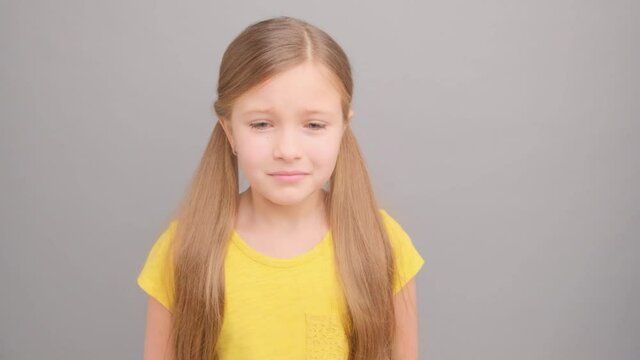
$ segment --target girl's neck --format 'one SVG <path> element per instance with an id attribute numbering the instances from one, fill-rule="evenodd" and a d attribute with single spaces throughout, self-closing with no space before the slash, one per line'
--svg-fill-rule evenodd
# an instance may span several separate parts
<path id="1" fill-rule="evenodd" d="M 236 219 L 239 227 L 249 227 L 255 229 L 271 229 L 270 232 L 280 233 L 299 232 L 312 226 L 327 227 L 327 220 L 325 214 L 325 199 L 328 193 L 323 189 L 318 190 L 298 204 L 292 205 L 280 205 L 274 203 L 254 192 L 249 188 L 244 192 L 239 195 L 239 204 L 238 215 Z"/>

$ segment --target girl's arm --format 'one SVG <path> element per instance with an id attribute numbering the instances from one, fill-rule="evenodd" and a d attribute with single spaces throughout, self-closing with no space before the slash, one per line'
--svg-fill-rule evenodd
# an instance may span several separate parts
<path id="1" fill-rule="evenodd" d="M 415 278 L 411 278 L 398 293 L 394 295 L 394 306 L 397 327 L 396 325 L 395 342 L 393 347 L 392 356 L 393 360 L 418 360 L 418 349 L 417 342 L 418 328 L 416 304 L 416 291 Z"/>
<path id="2" fill-rule="evenodd" d="M 144 360 L 173 360 L 173 356 L 170 350 L 169 338 L 171 322 L 171 313 L 159 302 L 154 298 L 149 296 L 147 307 L 147 313 L 144 346 Z"/>

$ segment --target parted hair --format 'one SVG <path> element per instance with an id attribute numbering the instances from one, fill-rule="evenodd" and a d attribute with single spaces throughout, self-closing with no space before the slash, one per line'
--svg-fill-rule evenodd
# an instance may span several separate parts
<path id="1" fill-rule="evenodd" d="M 192 360 L 217 359 L 216 348 L 224 316 L 224 259 L 238 207 L 239 178 L 237 161 L 219 121 L 215 125 L 201 160 L 180 204 L 175 211 L 177 226 L 171 249 L 174 281 L 174 301 L 172 309 L 171 342 L 175 360 Z M 342 322 L 349 340 L 349 360 L 386 360 L 391 358 L 395 329 L 392 284 L 396 264 L 362 153 L 349 125 L 343 133 L 335 168 L 330 178 L 325 209 L 333 239 L 335 260 L 347 310 Z M 242 31 L 228 46 L 221 61 L 216 98 L 212 110 L 218 118 L 230 118 L 235 100 L 250 89 L 277 74 L 305 62 L 322 65 L 328 69 L 341 96 L 343 121 L 347 121 L 353 93 L 353 83 L 350 63 L 342 48 L 324 31 L 302 20 L 285 16 L 281 16 L 253 23 Z"/>

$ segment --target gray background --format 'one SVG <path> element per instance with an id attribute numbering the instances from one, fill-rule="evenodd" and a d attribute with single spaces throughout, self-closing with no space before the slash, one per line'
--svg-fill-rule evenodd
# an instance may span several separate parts
<path id="1" fill-rule="evenodd" d="M 640 359 L 640 244 L 640 166 L 638 1 L 453 1 L 405 2 L 401 3 L 262 1 L 243 3 L 227 1 L 3 1 L 0 6 L 1 50 L 0 160 L 2 199 L 0 207 L 0 359 L 138 359 L 142 357 L 146 297 L 134 281 L 155 238 L 166 224 L 196 166 L 215 122 L 209 107 L 215 96 L 218 67 L 226 45 L 249 23 L 278 14 L 299 17 L 323 28 L 341 44 L 352 61 L 355 79 L 354 128 L 363 149 L 382 205 L 402 224 L 427 262 L 418 276 L 420 359 Z"/>

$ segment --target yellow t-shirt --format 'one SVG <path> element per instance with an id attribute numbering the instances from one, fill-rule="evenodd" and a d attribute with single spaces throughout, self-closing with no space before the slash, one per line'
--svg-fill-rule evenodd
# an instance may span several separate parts
<path id="1" fill-rule="evenodd" d="M 288 359 L 347 359 L 348 344 L 341 320 L 346 308 L 338 281 L 333 251 L 332 237 L 329 231 L 315 247 L 303 254 L 289 258 L 275 258 L 256 251 L 233 231 L 225 260 L 225 300 L 224 317 L 218 346 L 219 360 Z M 137 279 L 138 285 L 167 308 L 171 310 L 173 282 L 170 266 L 166 266 L 169 242 L 175 232 L 175 219 L 155 242 Z M 394 278 L 393 293 L 397 293 L 421 268 L 424 262 L 408 235 L 396 221 L 384 210 L 380 208 L 397 263 L 397 271 Z"/>

